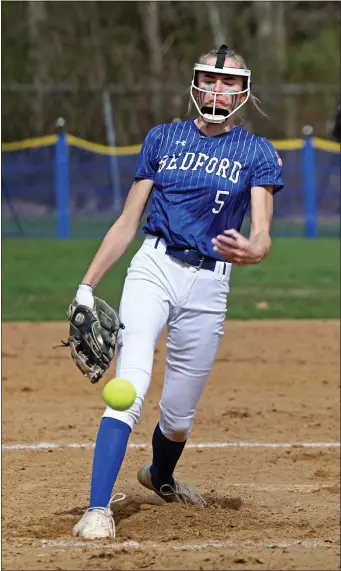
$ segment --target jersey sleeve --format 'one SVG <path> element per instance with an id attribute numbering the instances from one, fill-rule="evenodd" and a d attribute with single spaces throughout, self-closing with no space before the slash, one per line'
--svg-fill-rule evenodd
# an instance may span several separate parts
<path id="1" fill-rule="evenodd" d="M 135 179 L 150 179 L 154 181 L 158 166 L 158 155 L 161 139 L 162 129 L 160 125 L 151 129 L 148 133 L 144 141 L 140 152 L 136 169 Z"/>
<path id="2" fill-rule="evenodd" d="M 277 192 L 284 187 L 282 177 L 282 161 L 274 147 L 266 138 L 261 138 L 258 143 L 257 159 L 256 159 L 251 178 L 251 188 L 257 186 L 273 186 L 274 188 L 273 193 Z"/>

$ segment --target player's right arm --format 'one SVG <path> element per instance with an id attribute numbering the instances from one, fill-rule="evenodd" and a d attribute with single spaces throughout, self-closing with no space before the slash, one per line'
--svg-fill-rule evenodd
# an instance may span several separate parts
<path id="1" fill-rule="evenodd" d="M 158 166 L 158 151 L 162 126 L 158 126 L 151 129 L 144 140 L 139 156 L 134 182 L 130 190 L 121 215 L 106 234 L 79 287 L 76 296 L 76 302 L 93 307 L 93 290 L 108 270 L 123 254 L 135 236 L 144 210 L 150 194 L 154 185 L 154 181 Z"/>
<path id="2" fill-rule="evenodd" d="M 113 264 L 121 257 L 135 236 L 145 207 L 154 184 L 154 180 L 145 179 L 141 179 L 134 182 L 129 192 L 121 215 L 111 227 L 105 236 L 82 281 L 83 284 L 86 284 L 94 288 Z"/>

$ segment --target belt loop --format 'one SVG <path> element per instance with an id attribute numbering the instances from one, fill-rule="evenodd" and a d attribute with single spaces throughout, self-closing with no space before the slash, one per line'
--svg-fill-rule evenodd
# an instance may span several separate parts
<path id="1" fill-rule="evenodd" d="M 225 277 L 226 271 L 226 262 L 224 262 L 223 274 Z"/>
<path id="2" fill-rule="evenodd" d="M 154 247 L 154 249 L 157 249 L 158 247 L 158 245 L 160 241 L 161 237 L 159 236 L 156 241 Z"/>

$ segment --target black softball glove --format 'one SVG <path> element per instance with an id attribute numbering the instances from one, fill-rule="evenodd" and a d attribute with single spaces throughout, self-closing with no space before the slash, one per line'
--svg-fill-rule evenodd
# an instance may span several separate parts
<path id="1" fill-rule="evenodd" d="M 94 308 L 92 309 L 84 305 L 78 304 L 74 299 L 69 308 L 67 316 L 70 324 L 69 335 L 67 342 L 63 342 L 63 344 L 70 347 L 72 359 L 83 374 L 89 378 L 92 383 L 98 382 L 109 367 L 114 356 L 118 333 L 120 328 L 124 328 L 116 311 L 109 306 L 106 302 L 94 296 Z"/>

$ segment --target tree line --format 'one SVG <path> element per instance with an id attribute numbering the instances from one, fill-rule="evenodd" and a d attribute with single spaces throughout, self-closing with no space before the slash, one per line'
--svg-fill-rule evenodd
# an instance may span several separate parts
<path id="1" fill-rule="evenodd" d="M 140 2 L 120 1 L 17 1 L 2 1 L 2 141 L 10 141 L 54 132 L 57 117 L 64 116 L 68 132 L 99 143 L 114 142 L 119 145 L 139 144 L 148 130 L 157 123 L 186 118 L 190 84 L 193 66 L 200 55 L 224 43 L 242 54 L 252 71 L 253 91 L 262 101 L 262 107 L 270 119 L 262 117 L 248 105 L 243 114 L 246 126 L 258 134 L 275 138 L 299 137 L 305 124 L 312 125 L 317 136 L 328 137 L 340 95 L 340 4 L 332 1 L 235 1 L 144 1 Z"/>

